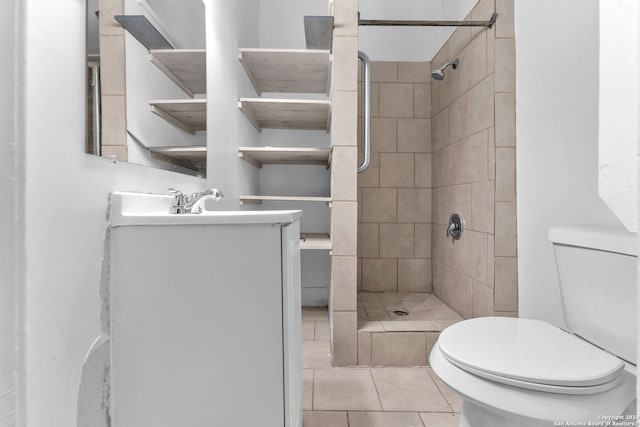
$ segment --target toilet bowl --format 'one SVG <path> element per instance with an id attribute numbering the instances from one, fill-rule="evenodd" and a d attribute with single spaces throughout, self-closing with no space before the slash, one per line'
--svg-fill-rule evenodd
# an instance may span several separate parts
<path id="1" fill-rule="evenodd" d="M 460 427 L 525 427 L 591 425 L 635 425 L 637 318 L 637 257 L 636 234 L 616 227 L 563 226 L 550 228 L 548 238 L 553 244 L 559 281 L 566 331 L 542 320 L 498 317 L 475 318 L 456 323 L 442 332 L 430 355 L 430 363 L 435 373 L 447 384 L 463 396 Z"/>
<path id="2" fill-rule="evenodd" d="M 605 417 L 621 415 L 635 398 L 635 382 L 634 367 L 579 338 L 549 324 L 539 320 L 492 317 L 465 320 L 444 330 L 430 355 L 430 363 L 435 373 L 446 383 L 464 397 L 460 427 L 531 427 L 559 425 L 568 421 L 594 423 L 605 421 Z"/>

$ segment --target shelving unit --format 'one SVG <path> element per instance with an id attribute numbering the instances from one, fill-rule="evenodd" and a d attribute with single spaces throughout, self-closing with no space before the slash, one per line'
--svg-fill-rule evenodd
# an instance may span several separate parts
<path id="1" fill-rule="evenodd" d="M 241 195 L 240 200 L 241 204 L 260 204 L 264 201 L 270 201 L 293 202 L 321 202 L 326 203 L 330 206 L 332 200 L 331 197 L 320 197 L 298 196 L 275 196 L 253 195 Z"/>
<path id="2" fill-rule="evenodd" d="M 328 130 L 330 122 L 330 100 L 289 99 L 240 98 L 238 104 L 239 108 L 256 129 L 260 132 L 264 128 L 309 130 Z"/>
<path id="3" fill-rule="evenodd" d="M 155 49 L 150 51 L 151 61 L 192 98 L 196 94 L 201 94 L 206 93 L 206 50 L 202 49 Z"/>
<path id="4" fill-rule="evenodd" d="M 193 134 L 197 131 L 206 130 L 206 99 L 185 99 L 183 100 L 160 100 L 148 101 L 151 106 L 151 111 L 170 123 L 186 132 Z"/>
<path id="5" fill-rule="evenodd" d="M 187 147 L 178 146 L 174 147 L 150 147 L 151 155 L 154 158 L 172 163 L 204 173 L 206 173 L 206 156 L 207 150 L 206 146 L 195 146 Z"/>
<path id="6" fill-rule="evenodd" d="M 332 56 L 329 50 L 271 49 L 240 49 L 238 57 L 259 96 L 266 92 L 329 94 Z M 331 117 L 331 102 L 327 99 L 317 99 L 257 98 L 239 98 L 238 107 L 253 126 L 260 132 L 265 128 L 300 130 L 329 130 Z M 258 168 L 266 164 L 291 165 L 323 165 L 329 169 L 333 150 L 326 148 L 275 147 L 239 147 L 239 157 Z M 264 202 L 312 202 L 325 203 L 331 207 L 331 197 L 256 195 L 239 196 L 242 204 L 256 204 Z M 301 233 L 300 248 L 304 250 L 320 250 L 331 251 L 332 245 L 329 233 Z"/>
<path id="7" fill-rule="evenodd" d="M 239 147 L 239 157 L 259 168 L 264 164 L 286 164 L 309 165 L 323 165 L 329 168 L 331 160 L 331 149 L 317 148 L 298 148 L 276 147 Z"/>
<path id="8" fill-rule="evenodd" d="M 285 49 L 239 49 L 239 59 L 246 71 L 254 87 L 259 95 L 264 92 L 329 93 L 330 81 L 331 57 L 329 50 Z"/>

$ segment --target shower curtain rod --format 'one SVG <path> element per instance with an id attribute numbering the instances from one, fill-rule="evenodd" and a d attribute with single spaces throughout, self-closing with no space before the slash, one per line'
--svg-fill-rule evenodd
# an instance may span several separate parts
<path id="1" fill-rule="evenodd" d="M 489 21 L 428 21 L 396 20 L 367 20 L 359 19 L 359 25 L 362 26 L 449 26 L 462 27 L 466 26 L 471 27 L 483 27 L 492 28 L 496 20 L 497 15 L 494 11 Z"/>

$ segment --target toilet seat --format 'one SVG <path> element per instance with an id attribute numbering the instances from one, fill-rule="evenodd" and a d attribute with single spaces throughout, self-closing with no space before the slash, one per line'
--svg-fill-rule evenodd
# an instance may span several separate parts
<path id="1" fill-rule="evenodd" d="M 494 317 L 469 319 L 448 327 L 441 334 L 438 341 L 440 351 L 446 360 L 466 372 L 497 382 L 520 388 L 551 393 L 584 395 L 598 393 L 611 389 L 620 384 L 625 365 L 621 360 L 585 341 L 545 322 L 536 320 Z"/>

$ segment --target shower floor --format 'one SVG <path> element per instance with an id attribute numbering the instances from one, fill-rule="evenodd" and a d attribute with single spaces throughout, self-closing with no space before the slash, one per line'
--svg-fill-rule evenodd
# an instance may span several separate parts
<path id="1" fill-rule="evenodd" d="M 358 364 L 373 366 L 419 366 L 428 365 L 428 356 L 441 331 L 447 327 L 464 319 L 432 293 L 388 293 L 358 292 Z M 398 311 L 406 312 L 406 315 L 398 314 Z"/>

